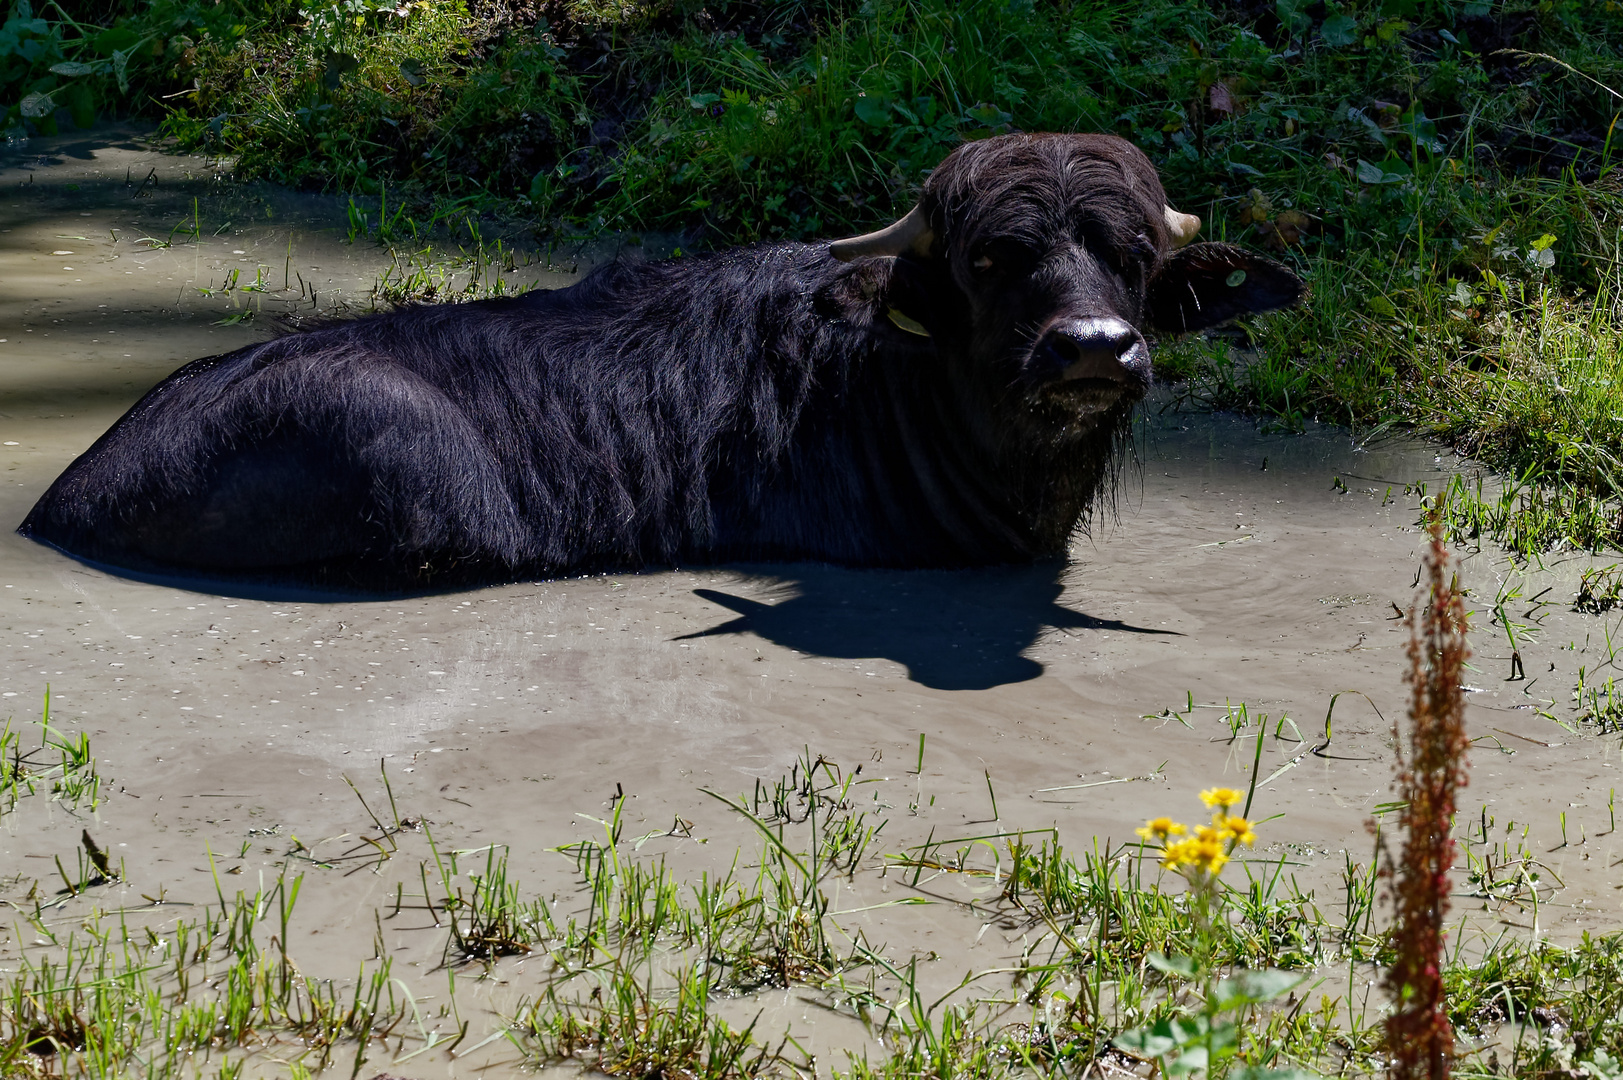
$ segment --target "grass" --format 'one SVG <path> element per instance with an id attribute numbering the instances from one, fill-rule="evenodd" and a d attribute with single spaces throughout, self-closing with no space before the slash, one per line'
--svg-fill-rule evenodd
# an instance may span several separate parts
<path id="1" fill-rule="evenodd" d="M 350 988 L 304 976 L 286 950 L 288 931 L 302 879 L 285 871 L 268 889 L 227 897 L 222 890 L 202 915 L 135 927 L 127 914 L 91 910 L 72 931 L 59 933 L 43 899 L 26 918 L 41 947 L 24 952 L 0 989 L 0 1070 L 9 1076 L 195 1076 L 198 1055 L 227 1062 L 232 1050 L 275 1040 L 293 1048 L 293 1062 L 317 1072 L 344 1053 L 356 1073 L 377 1044 L 387 1039 L 408 1016 L 407 1004 L 398 997 L 387 959 L 362 970 Z"/>
<path id="2" fill-rule="evenodd" d="M 86 734 L 67 735 L 50 725 L 50 691 L 48 685 L 44 693 L 37 745 L 24 749 L 24 729 L 13 727 L 13 719 L 9 716 L 0 727 L 0 815 L 14 809 L 22 799 L 42 793 L 73 811 L 83 807 L 93 812 L 100 805 L 102 780 Z"/>
<path id="3" fill-rule="evenodd" d="M 1312 418 L 1340 421 L 1367 432 L 1402 425 L 1447 442 L 1500 471 L 1494 480 L 1459 475 L 1425 496 L 1456 540 L 1496 539 L 1526 559 L 1560 548 L 1596 550 L 1614 547 L 1623 536 L 1622 392 L 1617 330 L 1622 312 L 1615 280 L 1600 281 L 1592 292 L 1568 293 L 1549 277 L 1513 265 L 1498 268 L 1490 251 L 1475 270 L 1457 272 L 1490 284 L 1473 290 L 1453 275 L 1436 282 L 1435 264 L 1414 260 L 1401 288 L 1370 273 L 1357 274 L 1358 261 L 1322 262 L 1313 271 L 1314 294 L 1303 310 L 1273 317 L 1253 353 L 1239 353 L 1220 341 L 1187 343 L 1164 362 L 1187 403 L 1204 407 L 1254 409 L 1290 429 Z M 1585 193 L 1596 212 L 1588 226 L 1598 262 L 1617 268 L 1616 229 L 1623 203 L 1615 192 Z"/>

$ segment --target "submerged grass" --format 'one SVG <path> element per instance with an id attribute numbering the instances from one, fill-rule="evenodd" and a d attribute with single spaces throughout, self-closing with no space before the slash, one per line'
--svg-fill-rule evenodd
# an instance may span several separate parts
<path id="1" fill-rule="evenodd" d="M 91 752 L 87 733 L 68 735 L 50 725 L 50 691 L 48 686 L 43 699 L 37 744 L 24 748 L 25 728 L 13 728 L 13 718 L 7 717 L 0 727 L 0 814 L 15 808 L 20 800 L 43 792 L 70 809 L 86 808 L 93 811 L 100 804 L 102 780 Z"/>
<path id="2" fill-rule="evenodd" d="M 286 1048 L 295 1064 L 319 1072 L 341 1055 L 357 1072 L 377 1044 L 387 1039 L 407 1015 L 407 1003 L 398 996 L 387 959 L 361 970 L 351 987 L 303 975 L 287 949 L 288 929 L 303 877 L 285 871 L 271 886 L 252 893 L 223 894 L 199 916 L 155 920 L 137 928 L 127 913 L 92 910 L 71 930 L 60 932 L 45 900 L 37 900 L 26 922 L 38 939 L 37 947 L 23 952 L 0 988 L 0 1071 L 9 1076 L 176 1077 L 197 1075 L 198 1058 L 216 1058 L 227 1068 L 233 1051 L 274 1042 Z"/>
<path id="3" fill-rule="evenodd" d="M 246 1075 L 245 1070 L 301 1076 L 465 1055 L 497 1044 L 531 1065 L 576 1061 L 612 1076 L 684 1075 L 718 1080 L 828 1070 L 851 1078 L 1068 1076 L 1135 1065 L 1130 1049 L 1163 1028 L 1243 1006 L 1244 1018 L 1222 1071 L 1288 1067 L 1359 1076 L 1383 1071 L 1382 1002 L 1356 996 L 1396 955 L 1377 918 L 1374 867 L 1347 859 L 1341 893 L 1325 902 L 1297 885 L 1289 854 L 1245 857 L 1200 897 L 1156 866 L 1161 852 L 1138 843 L 1071 852 L 1052 830 L 1006 829 L 937 839 L 888 855 L 880 845 L 890 805 L 889 781 L 807 754 L 781 780 L 734 795 L 711 792 L 757 840 L 753 860 L 740 854 L 697 876 L 672 870 L 667 854 L 694 837 L 680 817 L 667 830 L 628 836 L 621 792 L 595 836 L 555 850 L 576 887 L 538 896 L 514 877 L 506 848 L 449 849 L 399 807 L 384 775 L 386 814 L 360 799 L 368 830 L 328 857 L 295 840 L 271 881 L 228 895 L 217 870 L 214 894 L 195 909 L 161 893 L 138 905 L 106 908 L 107 886 L 139 889 L 122 874 L 89 874 L 53 894 L 39 882 L 14 906 L 21 918 L 0 981 L 0 1073 L 46 1077 Z M 1469 1049 L 1456 1069 L 1553 1079 L 1623 1058 L 1623 932 L 1586 937 L 1571 947 L 1552 946 L 1537 934 L 1538 910 L 1562 886 L 1516 823 L 1501 833 L 1486 805 L 1458 837 L 1467 859 L 1459 895 L 1535 925 L 1532 936 L 1456 934 L 1442 973 L 1448 1018 Z M 294 910 L 313 873 L 336 885 L 358 870 L 395 875 L 373 956 L 344 981 L 307 975 L 286 943 L 300 939 Z M 998 966 L 948 976 L 927 956 L 869 940 L 861 913 L 934 904 L 933 926 L 958 921 L 967 942 L 996 928 L 1013 950 Z M 818 1063 L 750 1000 L 762 990 L 790 989 L 851 1030 L 846 1061 Z M 515 980 L 516 964 L 532 989 L 496 1014 L 458 999 L 458 982 Z M 431 970 L 412 975 L 389 961 L 384 925 L 420 934 Z M 1267 968 L 1284 970 L 1268 987 L 1308 980 L 1286 999 L 1244 989 Z M 423 975 L 448 978 L 451 993 L 428 1012 Z M 1235 805 L 1243 793 L 1218 791 L 1211 795 Z M 898 909 L 886 934 L 906 925 Z"/>

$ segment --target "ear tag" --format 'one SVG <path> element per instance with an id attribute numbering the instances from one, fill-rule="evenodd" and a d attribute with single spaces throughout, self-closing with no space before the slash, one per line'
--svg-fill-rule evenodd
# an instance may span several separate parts
<path id="1" fill-rule="evenodd" d="M 930 333 L 923 325 L 908 316 L 895 307 L 887 308 L 887 316 L 894 325 L 904 331 L 916 335 L 928 337 Z"/>
<path id="2" fill-rule="evenodd" d="M 1230 287 L 1237 287 L 1244 283 L 1247 277 L 1247 273 L 1242 269 L 1236 269 L 1226 277 L 1225 284 Z"/>

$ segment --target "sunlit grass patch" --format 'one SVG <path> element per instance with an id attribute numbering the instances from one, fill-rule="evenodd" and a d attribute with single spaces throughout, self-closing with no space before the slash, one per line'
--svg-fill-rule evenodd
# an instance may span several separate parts
<path id="1" fill-rule="evenodd" d="M 1299 429 L 1308 418 L 1351 425 L 1366 435 L 1402 426 L 1448 443 L 1500 472 L 1501 480 L 1457 478 L 1423 494 L 1458 540 L 1493 538 L 1525 558 L 1557 548 L 1603 549 L 1623 541 L 1623 299 L 1617 229 L 1623 218 L 1623 199 L 1613 187 L 1479 175 L 1468 167 L 1451 174 L 1444 161 L 1434 166 L 1427 191 L 1413 194 L 1413 213 L 1443 234 L 1382 259 L 1370 251 L 1319 256 L 1302 265 L 1313 291 L 1304 308 L 1259 320 L 1255 350 L 1235 350 L 1228 338 L 1188 342 L 1168 348 L 1160 369 L 1190 404 L 1257 411 L 1285 429 Z M 1441 220 L 1449 205 L 1435 195 L 1456 188 L 1474 205 L 1458 208 L 1485 231 L 1462 236 L 1459 224 Z M 1549 271 L 1557 247 L 1588 276 L 1588 288 L 1577 288 Z"/>
<path id="2" fill-rule="evenodd" d="M 44 695 L 37 736 L 25 725 L 14 725 L 14 719 L 8 716 L 0 727 L 0 813 L 14 809 L 22 799 L 42 792 L 70 808 L 85 807 L 93 811 L 100 803 L 103 779 L 98 771 L 96 759 L 91 753 L 88 735 L 83 732 L 70 735 L 52 726 L 50 718 L 50 692 L 48 686 Z"/>
<path id="3" fill-rule="evenodd" d="M 657 972 L 651 962 L 645 970 L 616 968 L 587 1002 L 559 998 L 556 986 L 549 986 L 545 995 L 520 1022 L 520 1037 L 540 1060 L 584 1062 L 610 1076 L 678 1075 L 699 1080 L 734 1080 L 774 1073 L 791 1075 L 791 1070 L 779 1067 L 788 1039 L 783 1039 L 775 1049 L 756 1035 L 754 1022 L 739 1031 L 713 1012 L 713 991 L 701 964 L 666 973 Z"/>
<path id="4" fill-rule="evenodd" d="M 227 1067 L 232 1051 L 276 1041 L 290 1047 L 294 1060 L 318 1071 L 342 1055 L 357 1069 L 409 1014 L 406 1001 L 397 997 L 387 959 L 362 969 L 351 987 L 305 976 L 287 950 L 288 929 L 303 877 L 285 873 L 267 889 L 225 897 L 198 916 L 147 920 L 93 911 L 74 929 L 59 933 L 42 899 L 27 922 L 39 939 L 37 946 L 24 951 L 0 988 L 0 1071 L 16 1076 L 119 1076 L 134 1073 L 160 1077 L 193 1075 L 196 1056 L 217 1057 Z"/>

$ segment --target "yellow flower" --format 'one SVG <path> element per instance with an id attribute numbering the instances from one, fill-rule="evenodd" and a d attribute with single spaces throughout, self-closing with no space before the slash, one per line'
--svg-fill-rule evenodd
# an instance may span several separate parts
<path id="1" fill-rule="evenodd" d="M 1254 844 L 1256 836 L 1252 823 L 1244 817 L 1225 815 L 1220 815 L 1215 819 L 1217 827 L 1234 841 L 1247 846 Z"/>
<path id="2" fill-rule="evenodd" d="M 1192 864 L 1196 858 L 1195 850 L 1198 845 L 1198 841 L 1191 839 L 1185 839 L 1164 846 L 1161 860 L 1164 867 L 1175 870 L 1186 864 Z"/>
<path id="3" fill-rule="evenodd" d="M 1244 798 L 1244 793 L 1230 788 L 1217 787 L 1200 792 L 1200 797 L 1207 807 L 1219 807 L 1226 811 L 1230 807 L 1240 803 Z"/>
<path id="4" fill-rule="evenodd" d="M 1163 816 L 1148 821 L 1145 826 L 1136 830 L 1137 835 L 1147 840 L 1153 839 L 1164 842 L 1169 836 L 1183 835 L 1186 831 L 1186 827 L 1179 823 L 1173 822 L 1170 818 Z"/>
<path id="5" fill-rule="evenodd" d="M 1196 835 L 1167 845 L 1163 850 L 1162 865 L 1169 869 L 1191 868 L 1200 873 L 1215 876 L 1229 860 L 1226 852 L 1222 835 L 1210 827 L 1202 826 L 1197 828 Z"/>

